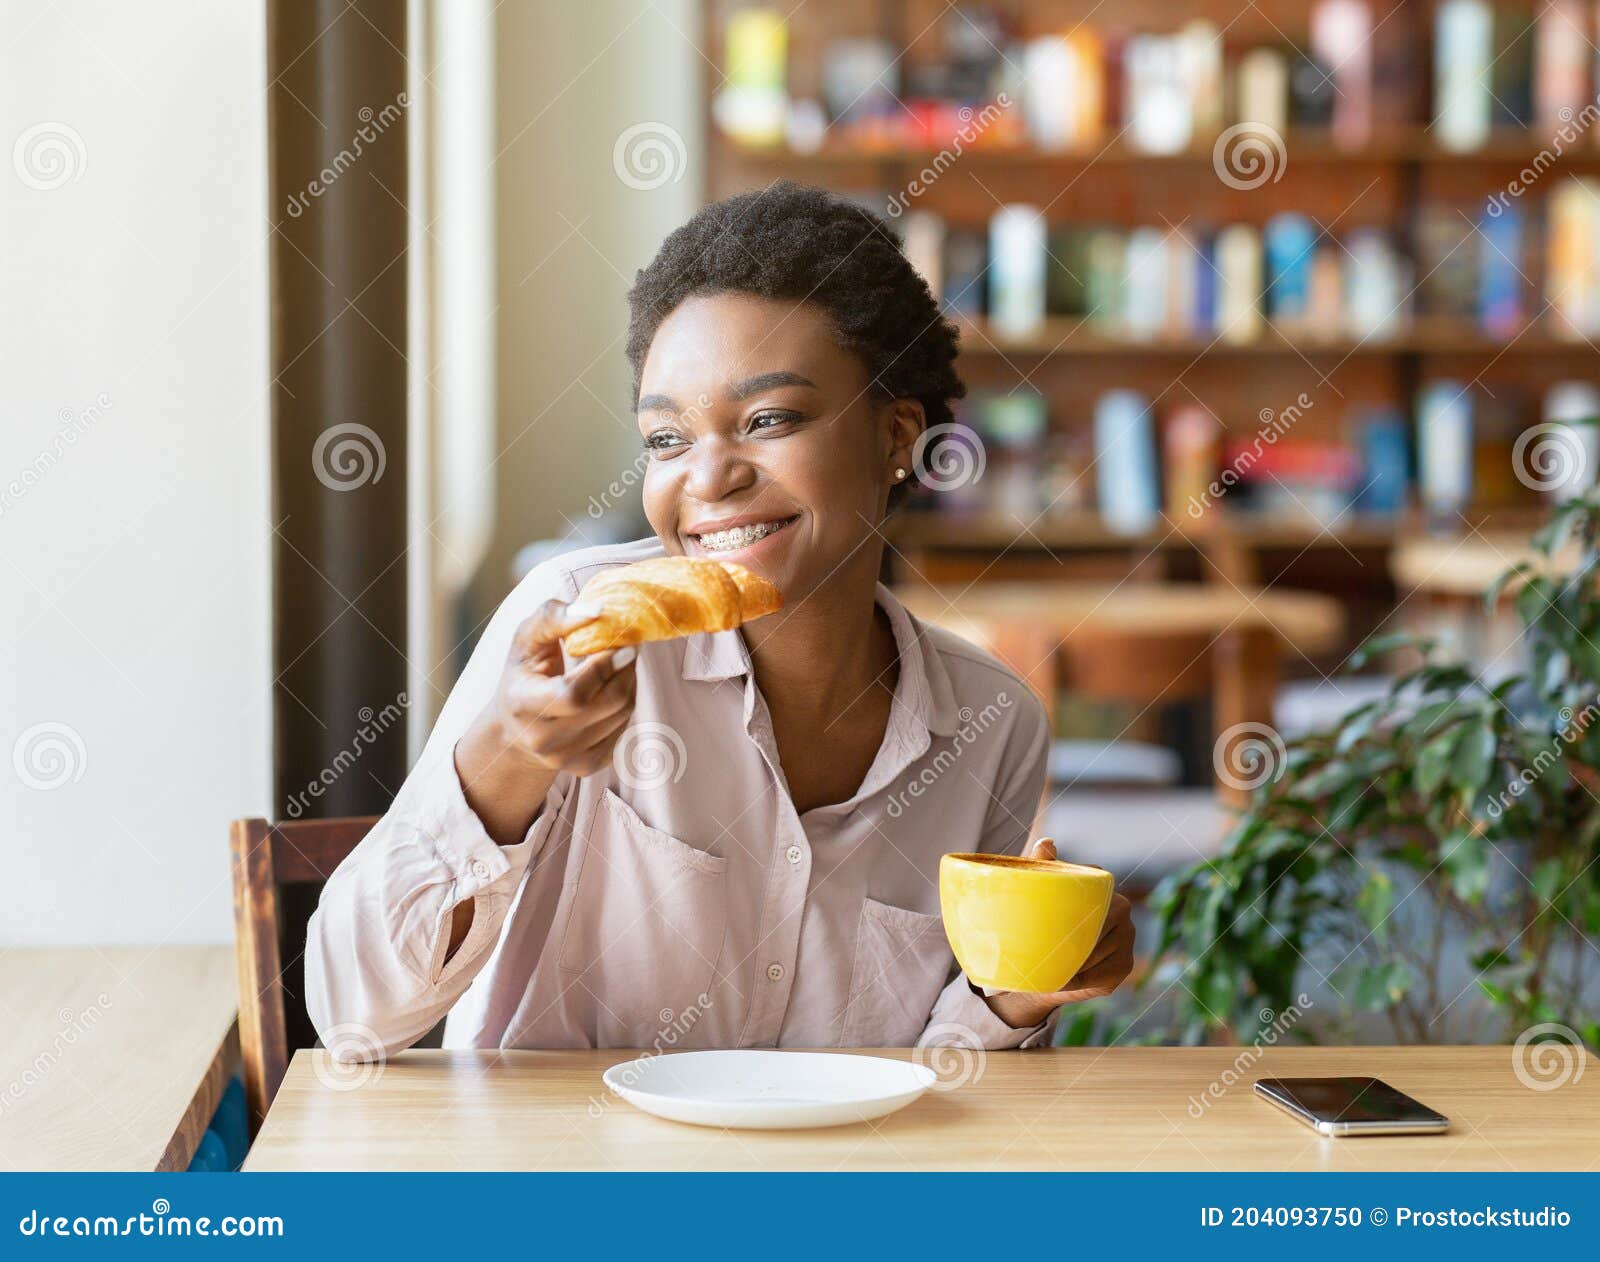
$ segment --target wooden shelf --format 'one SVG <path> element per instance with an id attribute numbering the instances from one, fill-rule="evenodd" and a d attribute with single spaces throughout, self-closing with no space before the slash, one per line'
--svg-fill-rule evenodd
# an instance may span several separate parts
<path id="1" fill-rule="evenodd" d="M 1483 147 L 1464 151 L 1447 149 L 1434 142 L 1427 128 L 1403 128 L 1376 135 L 1368 144 L 1352 149 L 1335 144 L 1329 131 L 1291 130 L 1283 136 L 1288 167 L 1298 163 L 1351 166 L 1384 164 L 1477 165 L 1530 160 L 1552 143 L 1549 135 L 1533 130 L 1503 129 L 1493 132 Z M 1215 136 L 1175 153 L 1150 153 L 1119 139 L 1079 149 L 1059 150 L 979 141 L 963 149 L 957 160 L 963 164 L 1026 167 L 1081 167 L 1098 164 L 1184 165 L 1213 163 Z M 783 143 L 769 146 L 746 144 L 713 130 L 713 141 L 728 157 L 756 164 L 806 166 L 918 166 L 952 147 L 948 145 L 872 145 L 846 139 L 828 140 L 816 150 L 800 150 Z M 1562 167 L 1600 167 L 1600 143 L 1565 150 L 1556 161 Z"/>
<path id="2" fill-rule="evenodd" d="M 1210 336 L 1135 338 L 1105 334 L 1086 317 L 1049 317 L 1035 330 L 1023 336 L 1000 331 L 987 321 L 953 316 L 961 335 L 961 354 L 971 356 L 1168 356 L 1179 357 L 1277 355 L 1343 359 L 1351 356 L 1462 355 L 1472 356 L 1594 354 L 1592 342 L 1559 336 L 1542 325 L 1528 325 L 1520 332 L 1496 336 L 1468 324 L 1451 321 L 1420 321 L 1398 335 L 1361 339 L 1342 334 L 1324 338 L 1289 333 L 1267 323 L 1259 337 L 1247 342 L 1226 342 Z"/>
<path id="3" fill-rule="evenodd" d="M 1346 513 L 1331 529 L 1305 518 L 1238 514 L 1217 518 L 1203 525 L 1162 523 L 1154 530 L 1129 534 L 1112 529 L 1095 513 L 1054 514 L 1031 522 L 1000 512 L 958 513 L 906 512 L 891 521 L 887 532 L 896 545 L 911 548 L 989 550 L 1003 549 L 1084 550 L 1122 548 L 1144 550 L 1231 548 L 1388 548 L 1412 539 L 1458 540 L 1469 532 L 1464 527 L 1431 526 L 1421 515 L 1407 514 L 1396 517 L 1366 517 Z M 1531 529 L 1544 518 L 1538 510 L 1509 509 L 1474 513 L 1468 519 L 1473 527 L 1492 523 L 1497 530 Z"/>

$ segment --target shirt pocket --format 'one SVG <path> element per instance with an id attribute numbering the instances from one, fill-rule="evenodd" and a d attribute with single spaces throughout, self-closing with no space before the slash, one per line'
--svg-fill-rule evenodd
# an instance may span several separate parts
<path id="1" fill-rule="evenodd" d="M 579 984 L 592 994 L 598 1046 L 649 1046 L 672 1015 L 701 1007 L 698 997 L 711 988 L 727 924 L 726 889 L 727 859 L 694 847 L 650 825 L 610 789 L 606 789 L 594 812 L 558 957 L 562 971 L 580 975 Z"/>
<path id="2" fill-rule="evenodd" d="M 841 1046 L 911 1046 L 923 1031 L 953 963 L 940 917 L 893 906 L 868 898 L 864 901 L 859 923 L 846 1009 L 841 1032 Z"/>

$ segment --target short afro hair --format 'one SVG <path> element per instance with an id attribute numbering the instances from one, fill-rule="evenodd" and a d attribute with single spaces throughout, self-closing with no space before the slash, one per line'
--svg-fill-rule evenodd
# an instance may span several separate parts
<path id="1" fill-rule="evenodd" d="M 863 206 L 822 189 L 783 180 L 760 191 L 734 195 L 704 207 L 666 239 L 653 261 L 638 273 L 628 296 L 630 307 L 627 353 L 633 372 L 633 401 L 637 404 L 643 363 L 660 323 L 690 296 L 727 292 L 814 303 L 827 313 L 842 348 L 857 354 L 865 364 L 875 392 L 883 399 L 913 398 L 922 404 L 928 428 L 952 422 L 951 402 L 967 392 L 955 368 L 958 337 L 924 279 L 909 262 L 888 222 Z M 903 497 L 905 483 L 891 491 L 891 505 Z"/>

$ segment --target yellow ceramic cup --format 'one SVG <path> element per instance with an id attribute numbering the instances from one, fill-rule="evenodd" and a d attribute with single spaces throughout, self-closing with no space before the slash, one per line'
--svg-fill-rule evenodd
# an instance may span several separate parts
<path id="1" fill-rule="evenodd" d="M 945 931 L 956 958 L 973 984 L 1013 991 L 1050 992 L 1060 990 L 1086 962 L 1099 937 L 1109 906 L 1115 879 L 1105 869 L 1057 861 L 1006 856 L 955 853 L 943 855 L 940 868 L 940 900 Z"/>

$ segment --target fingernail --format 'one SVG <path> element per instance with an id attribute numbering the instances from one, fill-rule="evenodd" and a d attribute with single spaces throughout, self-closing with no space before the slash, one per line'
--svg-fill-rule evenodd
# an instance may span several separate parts
<path id="1" fill-rule="evenodd" d="M 592 602 L 575 602 L 567 606 L 567 614 L 569 618 L 592 619 L 600 617 L 603 611 L 599 605 Z"/>
<path id="2" fill-rule="evenodd" d="M 613 658 L 613 665 L 620 670 L 633 662 L 637 655 L 637 648 L 633 646 L 627 646 L 617 651 Z"/>

